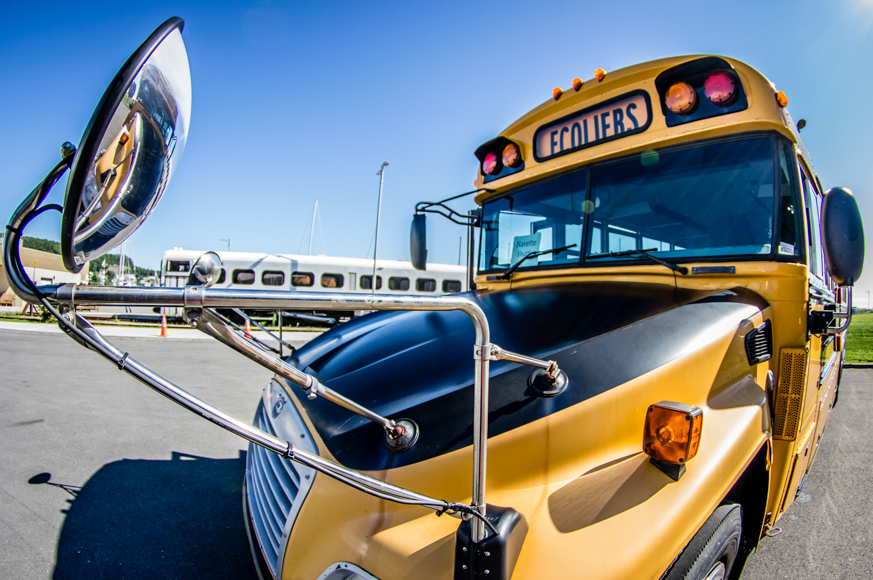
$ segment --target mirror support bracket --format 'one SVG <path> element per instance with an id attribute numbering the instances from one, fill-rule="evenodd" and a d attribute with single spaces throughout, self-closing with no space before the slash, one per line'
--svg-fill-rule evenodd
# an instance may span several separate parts
<path id="1" fill-rule="evenodd" d="M 833 318 L 843 319 L 843 322 L 839 325 L 835 327 L 827 327 L 827 334 L 840 334 L 847 330 L 851 322 L 852 316 L 852 286 L 842 286 L 847 295 L 846 312 L 841 312 L 837 311 L 832 313 Z"/>

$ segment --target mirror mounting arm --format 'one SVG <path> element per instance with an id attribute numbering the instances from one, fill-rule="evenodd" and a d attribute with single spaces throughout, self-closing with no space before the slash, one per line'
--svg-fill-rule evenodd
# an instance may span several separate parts
<path id="1" fill-rule="evenodd" d="M 475 190 L 450 197 L 437 202 L 428 202 L 426 201 L 418 202 L 415 207 L 415 214 L 428 213 L 434 213 L 442 216 L 459 225 L 479 227 L 479 215 L 463 214 L 454 210 L 446 205 L 447 202 L 469 195 L 484 192 L 490 192 L 491 190 L 484 188 Z"/>
<path id="2" fill-rule="evenodd" d="M 847 330 L 851 322 L 852 316 L 852 286 L 844 286 L 847 296 L 846 311 L 844 312 L 834 312 L 832 317 L 845 320 L 839 326 L 833 327 L 829 327 L 826 332 L 829 334 L 840 334 L 846 330 Z"/>
<path id="3" fill-rule="evenodd" d="M 19 243 L 28 222 L 47 208 L 56 208 L 56 206 L 39 207 L 45 200 L 52 188 L 72 164 L 76 151 L 75 147 L 66 141 L 61 147 L 62 159 L 47 175 L 41 183 L 26 197 L 15 211 L 6 228 L 6 235 L 3 246 L 3 264 L 7 279 L 14 292 L 23 300 L 32 304 L 38 304 L 40 300 L 39 292 L 22 267 L 18 250 Z M 57 287 L 46 287 L 52 289 Z"/>

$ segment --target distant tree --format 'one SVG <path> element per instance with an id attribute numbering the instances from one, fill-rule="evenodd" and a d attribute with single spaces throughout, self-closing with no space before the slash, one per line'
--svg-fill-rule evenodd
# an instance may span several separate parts
<path id="1" fill-rule="evenodd" d="M 22 245 L 23 247 L 60 255 L 61 251 L 59 242 L 38 238 L 23 236 L 22 239 Z"/>
<path id="2" fill-rule="evenodd" d="M 56 241 L 24 236 L 22 239 L 22 246 L 24 247 L 59 255 L 61 254 L 60 243 Z M 99 258 L 89 261 L 89 273 L 95 275 L 95 279 L 105 261 L 105 266 L 118 266 L 119 262 L 120 254 L 107 254 Z M 125 272 L 134 274 L 137 279 L 141 279 L 155 274 L 155 270 L 136 266 L 130 256 L 125 256 Z"/>

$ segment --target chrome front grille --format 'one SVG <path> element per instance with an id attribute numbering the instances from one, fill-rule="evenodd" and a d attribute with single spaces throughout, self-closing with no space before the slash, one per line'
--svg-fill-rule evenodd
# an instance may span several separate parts
<path id="1" fill-rule="evenodd" d="M 253 444 L 249 444 L 246 475 L 250 515 L 261 550 L 274 578 L 278 577 L 286 540 L 304 498 L 313 480 L 314 471 Z M 281 439 L 289 440 L 300 447 L 301 440 L 309 444 L 302 447 L 315 447 L 292 403 L 278 407 L 285 420 L 278 422 L 278 432 L 269 416 L 265 402 L 269 403 L 273 393 L 281 399 L 281 387 L 273 381 L 266 391 L 257 411 L 254 423 L 256 427 Z"/>

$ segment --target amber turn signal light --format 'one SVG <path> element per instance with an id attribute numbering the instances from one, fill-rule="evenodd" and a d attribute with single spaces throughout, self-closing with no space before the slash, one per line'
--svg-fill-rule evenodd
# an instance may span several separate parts
<path id="1" fill-rule="evenodd" d="M 643 451 L 654 459 L 676 465 L 684 465 L 697 454 L 699 448 L 703 419 L 702 410 L 698 407 L 670 401 L 662 401 L 649 407 L 645 420 L 643 444 Z"/>

